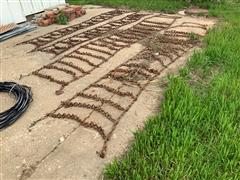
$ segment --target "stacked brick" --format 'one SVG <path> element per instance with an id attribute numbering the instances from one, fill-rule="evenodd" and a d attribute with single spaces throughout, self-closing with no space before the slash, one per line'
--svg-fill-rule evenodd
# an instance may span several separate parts
<path id="1" fill-rule="evenodd" d="M 49 10 L 47 10 L 43 13 L 40 16 L 36 17 L 36 21 L 35 22 L 40 26 L 47 26 L 56 23 L 56 20 L 59 15 L 63 12 L 63 14 L 67 17 L 68 21 L 72 21 L 74 19 L 84 15 L 85 13 L 86 15 L 86 10 L 81 7 L 82 6 L 74 5 L 69 5 L 65 6 L 60 6 L 60 7 Z"/>

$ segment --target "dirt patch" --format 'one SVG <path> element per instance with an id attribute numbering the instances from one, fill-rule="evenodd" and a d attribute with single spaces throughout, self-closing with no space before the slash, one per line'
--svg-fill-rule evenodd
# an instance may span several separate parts
<path id="1" fill-rule="evenodd" d="M 191 38 L 192 34 L 198 35 L 199 39 L 206 34 L 207 30 L 214 25 L 215 20 L 203 18 L 195 18 L 186 16 L 141 12 L 120 11 L 99 8 L 87 10 L 87 15 L 74 21 L 64 30 L 53 31 L 59 26 L 49 26 L 4 42 L 1 46 L 4 50 L 1 61 L 3 72 L 2 80 L 12 80 L 32 87 L 34 101 L 24 115 L 13 125 L 1 133 L 2 169 L 1 175 L 6 179 L 97 179 L 101 173 L 104 165 L 125 151 L 129 141 L 133 137 L 132 132 L 142 125 L 148 116 L 153 114 L 163 90 L 158 86 L 159 78 L 170 72 L 175 72 L 178 67 L 183 65 L 194 49 L 198 44 L 198 38 Z M 2 105 L 4 109 L 10 105 L 6 103 Z M 99 14 L 108 13 L 107 18 Z M 74 27 L 84 27 L 78 29 Z"/>
<path id="2" fill-rule="evenodd" d="M 207 16 L 209 12 L 208 11 L 207 9 L 203 9 L 195 7 L 191 7 L 193 8 L 190 8 L 186 10 L 185 11 L 186 14 L 188 15 L 203 16 Z"/>

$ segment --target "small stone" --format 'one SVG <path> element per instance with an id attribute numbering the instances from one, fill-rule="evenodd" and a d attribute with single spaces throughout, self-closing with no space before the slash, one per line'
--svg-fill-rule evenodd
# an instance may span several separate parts
<path id="1" fill-rule="evenodd" d="M 59 141 L 62 143 L 65 139 L 64 137 L 60 137 Z"/>
<path id="2" fill-rule="evenodd" d="M 94 139 L 100 138 L 99 137 L 99 133 L 96 133 L 94 137 Z"/>
<path id="3" fill-rule="evenodd" d="M 116 140 L 117 136 L 114 132 L 113 137 L 114 140 L 115 138 Z"/>
<path id="4" fill-rule="evenodd" d="M 178 14 L 183 15 L 185 15 L 185 11 L 183 10 L 181 11 L 179 11 Z"/>
<path id="5" fill-rule="evenodd" d="M 57 90 L 55 93 L 56 95 L 60 95 L 64 93 L 65 92 L 61 90 Z"/>
<path id="6" fill-rule="evenodd" d="M 49 23 L 48 19 L 44 20 L 45 19 L 42 19 L 39 24 L 41 26 L 48 26 L 49 24 Z"/>
<path id="7" fill-rule="evenodd" d="M 67 16 L 69 21 L 70 21 L 76 18 L 76 14 L 74 13 L 70 14 L 69 16 Z"/>
<path id="8" fill-rule="evenodd" d="M 77 17 L 79 17 L 83 15 L 81 10 L 77 11 L 76 12 Z"/>
<path id="9" fill-rule="evenodd" d="M 55 13 L 52 11 L 48 11 L 47 10 L 46 15 L 48 18 L 51 18 L 55 17 Z"/>
<path id="10" fill-rule="evenodd" d="M 23 158 L 22 164 L 25 165 L 26 164 L 26 160 L 24 159 Z"/>

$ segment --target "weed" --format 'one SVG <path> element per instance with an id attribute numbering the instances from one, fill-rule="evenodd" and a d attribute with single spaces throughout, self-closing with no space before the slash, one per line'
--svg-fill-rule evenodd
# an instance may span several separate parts
<path id="1" fill-rule="evenodd" d="M 67 25 L 68 23 L 68 18 L 64 15 L 65 14 L 61 11 L 59 15 L 58 15 L 56 19 L 57 23 L 58 24 L 63 25 Z"/>
<path id="2" fill-rule="evenodd" d="M 191 32 L 189 35 L 191 41 L 192 39 L 194 41 L 199 40 L 199 36 L 196 34 Z"/>

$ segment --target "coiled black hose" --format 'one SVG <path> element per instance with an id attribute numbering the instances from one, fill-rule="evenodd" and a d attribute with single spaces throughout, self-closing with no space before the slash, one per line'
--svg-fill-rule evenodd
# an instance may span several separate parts
<path id="1" fill-rule="evenodd" d="M 31 91 L 29 87 L 17 84 L 13 82 L 0 82 L 0 92 L 6 92 L 10 93 L 14 95 L 16 99 L 16 104 L 12 107 L 9 109 L 5 111 L 0 113 L 0 128 L 2 131 L 2 129 L 7 127 L 14 123 L 26 110 L 31 102 L 32 102 L 32 95 Z"/>

